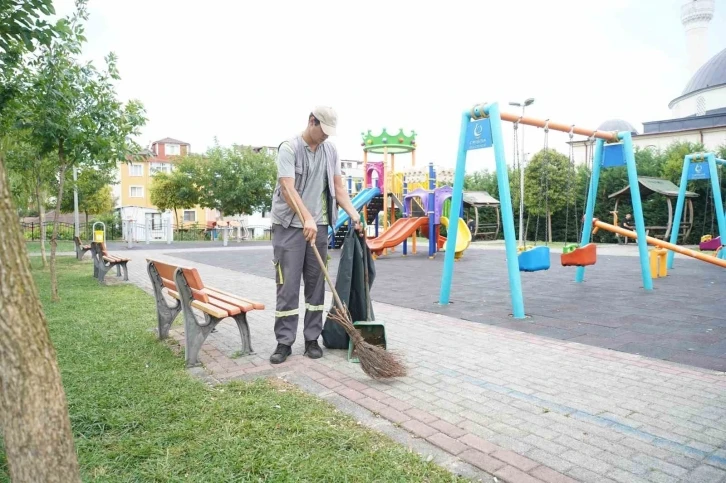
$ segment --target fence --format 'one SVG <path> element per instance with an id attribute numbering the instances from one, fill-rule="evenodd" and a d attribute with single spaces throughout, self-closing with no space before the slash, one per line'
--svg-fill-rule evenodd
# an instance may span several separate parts
<path id="1" fill-rule="evenodd" d="M 179 226 L 172 224 L 173 241 L 221 241 L 223 236 L 223 230 L 216 228 L 208 228 L 201 226 Z M 150 220 L 148 224 L 131 222 L 131 232 L 132 242 L 144 243 L 147 239 L 147 229 L 149 232 L 149 241 L 167 241 L 169 226 L 168 222 L 154 222 Z M 251 227 L 230 228 L 228 235 L 228 241 L 247 240 L 270 240 L 270 227 L 260 226 L 249 226 Z M 129 230 L 128 222 L 106 224 L 106 241 L 127 241 L 127 234 Z M 41 223 L 20 223 L 25 241 L 39 241 L 41 237 Z M 73 223 L 58 222 L 58 240 L 73 240 L 75 229 Z M 89 242 L 93 239 L 93 222 L 80 224 L 79 232 L 82 241 Z M 53 221 L 47 221 L 43 223 L 46 231 L 46 240 L 50 240 L 53 228 Z"/>
<path id="2" fill-rule="evenodd" d="M 41 238 L 41 223 L 21 223 L 21 230 L 26 241 L 39 241 Z M 64 240 L 73 241 L 75 230 L 73 223 L 58 222 L 58 240 Z M 121 226 L 107 225 L 106 232 L 106 239 L 111 241 L 124 239 Z M 81 223 L 79 228 L 81 240 L 92 240 L 92 223 Z M 53 228 L 53 221 L 47 221 L 43 223 L 46 231 L 46 240 L 50 240 Z"/>

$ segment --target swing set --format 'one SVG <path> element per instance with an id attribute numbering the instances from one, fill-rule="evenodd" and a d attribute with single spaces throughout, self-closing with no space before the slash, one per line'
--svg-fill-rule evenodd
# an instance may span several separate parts
<path id="1" fill-rule="evenodd" d="M 493 148 L 496 165 L 497 180 L 499 192 L 513 319 L 525 319 L 521 277 L 521 272 L 529 272 L 549 269 L 549 246 L 522 247 L 518 250 L 514 227 L 512 202 L 502 129 L 502 121 L 512 122 L 515 126 L 526 125 L 544 128 L 546 149 L 549 129 L 570 134 L 570 140 L 575 134 L 586 136 L 594 147 L 581 234 L 577 243 L 566 243 L 561 256 L 562 266 L 576 266 L 575 283 L 583 282 L 586 267 L 596 263 L 596 246 L 589 241 L 594 227 L 615 232 L 618 227 L 593 220 L 595 201 L 601 169 L 626 165 L 629 182 L 636 229 L 634 236 L 638 246 L 643 288 L 649 291 L 653 288 L 640 192 L 637 188 L 638 183 L 632 138 L 630 131 L 609 132 L 590 129 L 508 113 L 500 112 L 498 103 L 480 103 L 462 112 L 452 200 L 452 218 L 457 217 L 462 203 L 467 154 L 469 150 Z M 449 304 L 454 264 L 454 252 L 446 250 L 439 301 L 440 306 Z M 545 209 L 549 208 L 547 198 L 549 159 L 545 157 L 542 190 L 545 195 Z M 451 219 L 448 237 L 456 243 L 459 220 Z M 574 176 L 574 159 L 570 142 L 570 177 Z M 575 205 L 576 228 L 579 232 L 579 222 Z M 520 187 L 520 207 L 524 188 Z"/>
<path id="2" fill-rule="evenodd" d="M 579 221 L 577 213 L 577 202 L 572 190 L 573 180 L 576 175 L 573 147 L 574 126 L 569 129 L 570 144 L 567 183 L 567 194 L 565 226 L 565 242 L 560 260 L 562 266 L 571 267 L 581 267 L 595 265 L 597 257 L 596 246 L 593 242 L 580 246 L 580 237 L 574 242 L 569 242 L 569 230 L 570 206 L 572 202 L 575 222 L 575 237 L 580 232 Z M 540 216 L 538 212 L 535 228 L 535 235 L 534 246 L 526 245 L 526 231 L 521 223 L 522 217 L 524 193 L 524 184 L 520 183 L 519 203 L 520 217 L 520 238 L 521 242 L 518 248 L 518 258 L 519 270 L 523 272 L 534 272 L 550 269 L 550 249 L 547 244 L 551 237 L 551 223 L 547 220 L 545 231 L 545 246 L 537 246 L 538 240 Z M 545 120 L 544 125 L 544 139 L 543 154 L 544 158 L 541 169 L 538 205 L 542 206 L 542 198 L 544 198 L 544 212 L 549 216 L 549 197 L 550 151 L 548 147 L 549 120 Z M 514 150 L 514 167 L 520 180 L 522 167 L 519 154 L 517 136 L 519 125 L 524 117 L 520 116 L 513 124 Z M 588 159 L 585 167 L 590 168 L 592 159 Z M 595 137 L 591 137 L 590 145 L 594 144 Z"/>

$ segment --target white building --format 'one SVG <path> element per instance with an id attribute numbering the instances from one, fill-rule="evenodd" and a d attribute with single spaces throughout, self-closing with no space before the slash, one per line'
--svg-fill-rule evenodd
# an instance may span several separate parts
<path id="1" fill-rule="evenodd" d="M 689 61 L 693 74 L 683 91 L 669 103 L 671 119 L 643 122 L 643 133 L 638 132 L 628 121 L 620 119 L 605 120 L 597 129 L 608 131 L 629 131 L 633 133 L 633 142 L 636 147 L 654 147 L 662 150 L 675 141 L 702 143 L 707 150 L 715 150 L 726 141 L 726 48 L 706 61 L 708 27 L 715 9 L 715 0 L 685 0 L 681 8 L 681 21 L 684 27 Z M 593 154 L 584 140 L 573 141 L 575 162 L 583 162 Z"/>

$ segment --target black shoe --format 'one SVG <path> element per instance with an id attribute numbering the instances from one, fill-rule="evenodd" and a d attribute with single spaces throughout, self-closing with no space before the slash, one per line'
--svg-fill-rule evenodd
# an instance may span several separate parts
<path id="1" fill-rule="evenodd" d="M 322 349 L 320 347 L 317 340 L 310 341 L 305 341 L 305 350 L 304 355 L 307 355 L 309 358 L 314 359 L 321 358 L 323 355 Z"/>
<path id="2" fill-rule="evenodd" d="M 284 362 L 291 353 L 291 347 L 282 343 L 278 343 L 277 347 L 275 351 L 270 358 L 270 362 L 274 364 L 278 364 Z"/>

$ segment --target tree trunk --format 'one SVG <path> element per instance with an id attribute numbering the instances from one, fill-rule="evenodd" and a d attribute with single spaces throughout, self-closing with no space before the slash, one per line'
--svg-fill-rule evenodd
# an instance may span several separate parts
<path id="1" fill-rule="evenodd" d="M 62 384 L 55 350 L 51 342 L 35 283 L 31 276 L 29 259 L 12 204 L 3 160 L 0 156 L 0 257 L 0 388 L 0 418 L 10 479 L 14 482 L 80 482 L 79 468 L 76 456 L 65 394 Z"/>
<path id="2" fill-rule="evenodd" d="M 56 208 L 54 212 L 53 229 L 51 239 L 51 252 L 50 263 L 51 285 L 51 301 L 56 302 L 60 300 L 58 293 L 56 266 L 56 258 L 58 227 L 58 218 L 62 201 L 64 187 L 65 173 L 67 169 L 62 140 L 59 145 L 59 162 L 60 166 L 59 177 L 59 187 Z"/>
<path id="3" fill-rule="evenodd" d="M 45 209 L 43 201 L 44 197 L 43 192 L 40 187 L 40 179 L 38 178 L 36 182 L 35 190 L 36 192 L 36 197 L 39 213 L 41 240 L 40 248 L 43 267 L 44 270 L 48 265 L 45 247 L 46 232 L 44 224 L 45 220 Z"/>

